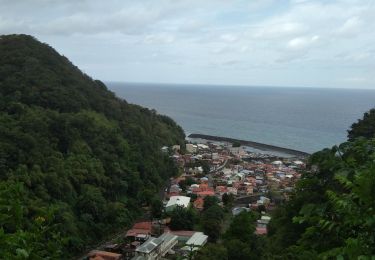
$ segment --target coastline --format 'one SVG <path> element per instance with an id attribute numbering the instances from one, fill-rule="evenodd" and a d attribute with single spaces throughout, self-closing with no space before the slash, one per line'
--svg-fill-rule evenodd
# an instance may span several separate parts
<path id="1" fill-rule="evenodd" d="M 201 134 L 193 133 L 186 136 L 189 138 L 198 138 L 212 141 L 225 142 L 233 143 L 234 142 L 238 142 L 242 145 L 254 148 L 259 150 L 266 151 L 271 151 L 283 153 L 299 157 L 306 157 L 310 155 L 309 153 L 292 149 L 277 146 L 260 143 L 246 140 L 237 139 L 225 137 L 216 136 Z"/>

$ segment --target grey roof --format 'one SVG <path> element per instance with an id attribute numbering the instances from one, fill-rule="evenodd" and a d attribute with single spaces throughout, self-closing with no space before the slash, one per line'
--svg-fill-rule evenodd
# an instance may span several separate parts
<path id="1" fill-rule="evenodd" d="M 177 241 L 178 236 L 175 235 L 171 233 L 167 232 L 168 233 L 164 233 L 158 238 L 160 239 L 166 243 L 168 243 L 172 240 L 176 239 Z"/>
<path id="2" fill-rule="evenodd" d="M 191 245 L 202 246 L 207 241 L 208 237 L 207 235 L 206 235 L 202 232 L 196 232 L 186 243 L 187 245 Z"/>
<path id="3" fill-rule="evenodd" d="M 149 239 L 136 249 L 137 252 L 146 253 L 148 253 L 147 254 L 151 252 L 163 242 L 164 241 L 160 238 L 150 237 Z"/>

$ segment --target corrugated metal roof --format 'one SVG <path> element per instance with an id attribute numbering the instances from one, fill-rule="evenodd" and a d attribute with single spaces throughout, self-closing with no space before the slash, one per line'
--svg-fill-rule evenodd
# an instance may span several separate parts
<path id="1" fill-rule="evenodd" d="M 185 243 L 188 245 L 190 245 L 201 246 L 205 244 L 208 238 L 209 237 L 202 232 L 197 232 Z"/>
<path id="2" fill-rule="evenodd" d="M 146 253 L 150 253 L 152 251 L 163 242 L 163 240 L 159 238 L 151 237 L 148 240 L 136 249 L 137 252 Z"/>

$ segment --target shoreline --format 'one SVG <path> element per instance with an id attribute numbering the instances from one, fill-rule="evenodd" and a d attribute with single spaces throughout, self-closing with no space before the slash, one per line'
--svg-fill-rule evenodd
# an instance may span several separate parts
<path id="1" fill-rule="evenodd" d="M 191 138 L 198 138 L 213 141 L 223 142 L 227 142 L 231 143 L 238 142 L 242 145 L 254 148 L 259 150 L 266 151 L 271 151 L 283 153 L 299 157 L 306 157 L 310 155 L 309 153 L 292 149 L 271 145 L 255 142 L 251 141 L 232 138 L 216 136 L 209 135 L 203 134 L 192 133 L 186 137 Z"/>

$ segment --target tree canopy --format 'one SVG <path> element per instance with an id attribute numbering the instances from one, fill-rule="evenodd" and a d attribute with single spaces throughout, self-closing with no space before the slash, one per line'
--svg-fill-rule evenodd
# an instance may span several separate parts
<path id="1" fill-rule="evenodd" d="M 269 228 L 269 253 L 277 254 L 286 258 L 315 258 L 328 259 L 332 258 L 353 259 L 366 259 L 375 255 L 375 196 L 375 140 L 373 136 L 374 129 L 370 130 L 375 123 L 374 110 L 365 114 L 363 119 L 353 125 L 349 135 L 349 141 L 329 149 L 325 149 L 312 155 L 309 160 L 309 170 L 302 177 L 298 183 L 294 194 L 291 200 L 277 210 L 274 215 Z"/>
<path id="2" fill-rule="evenodd" d="M 172 119 L 158 114 L 154 111 L 132 104 L 118 98 L 101 82 L 92 79 L 77 68 L 66 58 L 58 54 L 54 49 L 30 36 L 22 35 L 0 36 L 0 245 L 0 254 L 8 259 L 21 258 L 46 259 L 72 255 L 103 238 L 113 231 L 124 228 L 139 214 L 138 203 L 150 203 L 142 192 L 148 190 L 151 195 L 156 194 L 170 176 L 177 174 L 177 169 L 172 160 L 159 149 L 164 145 L 184 144 L 184 132 Z"/>

